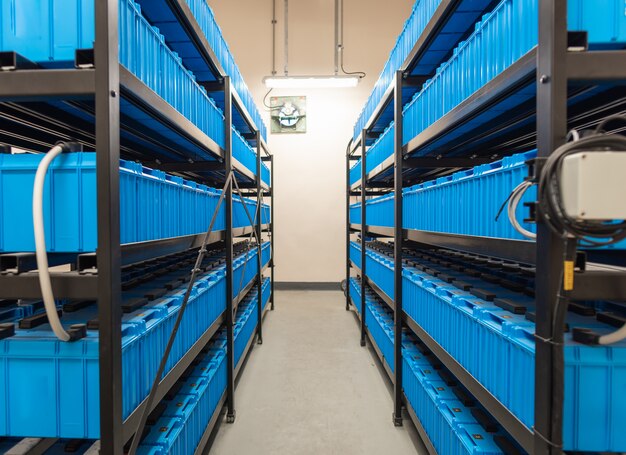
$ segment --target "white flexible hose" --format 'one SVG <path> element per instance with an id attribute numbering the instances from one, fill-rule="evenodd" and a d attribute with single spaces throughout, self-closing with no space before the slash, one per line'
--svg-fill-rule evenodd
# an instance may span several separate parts
<path id="1" fill-rule="evenodd" d="M 519 233 L 528 238 L 532 239 L 536 239 L 536 234 L 527 230 L 521 226 L 516 217 L 517 207 L 523 196 L 529 187 L 530 188 L 533 184 L 528 181 L 524 181 L 516 187 L 513 191 L 509 200 L 507 212 L 509 220 L 513 226 Z"/>
<path id="2" fill-rule="evenodd" d="M 38 167 L 35 178 L 33 192 L 33 220 L 35 239 L 37 265 L 39 273 L 39 281 L 43 298 L 46 313 L 50 324 L 57 338 L 63 341 L 70 341 L 70 336 L 64 329 L 58 316 L 51 284 L 45 239 L 45 233 L 43 215 L 43 193 L 46 174 L 49 166 L 56 157 L 63 152 L 63 148 L 57 145 L 51 149 L 44 157 Z"/>
<path id="3" fill-rule="evenodd" d="M 625 339 L 626 339 L 626 324 L 616 331 L 609 334 L 605 335 L 599 337 L 598 342 L 601 345 L 607 345 L 611 344 L 616 343 Z"/>

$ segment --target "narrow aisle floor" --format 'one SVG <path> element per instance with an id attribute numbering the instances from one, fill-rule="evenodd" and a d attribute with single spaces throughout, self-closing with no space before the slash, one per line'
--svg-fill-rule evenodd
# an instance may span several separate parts
<path id="1" fill-rule="evenodd" d="M 391 421 L 392 405 L 389 382 L 382 376 L 379 364 L 370 348 L 360 348 L 358 336 L 359 330 L 355 316 L 345 310 L 345 299 L 340 291 L 277 291 L 276 310 L 267 314 L 264 325 L 264 345 L 254 347 L 236 392 L 236 423 L 232 425 L 222 422 L 210 453 L 247 455 L 282 454 L 323 454 L 392 454 L 396 455 L 426 453 L 410 420 L 405 420 L 405 427 L 395 428 Z"/>

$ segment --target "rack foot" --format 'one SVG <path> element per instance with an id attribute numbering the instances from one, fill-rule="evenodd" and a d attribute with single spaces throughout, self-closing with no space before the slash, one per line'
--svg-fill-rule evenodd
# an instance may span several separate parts
<path id="1" fill-rule="evenodd" d="M 360 340 L 360 345 L 361 347 L 365 347 L 366 345 L 366 341 L 363 339 Z"/>
<path id="2" fill-rule="evenodd" d="M 395 427 L 402 427 L 403 425 L 403 420 L 401 416 L 396 416 L 396 414 L 394 413 L 392 413 L 392 420 Z"/>
<path id="3" fill-rule="evenodd" d="M 236 417 L 236 411 L 232 411 L 232 413 L 228 413 L 226 417 L 226 421 L 228 424 L 232 424 L 235 423 Z"/>

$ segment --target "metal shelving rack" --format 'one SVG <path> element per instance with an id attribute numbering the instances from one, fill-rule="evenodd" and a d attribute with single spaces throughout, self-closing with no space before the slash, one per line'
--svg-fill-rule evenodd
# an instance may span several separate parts
<path id="1" fill-rule="evenodd" d="M 157 8 L 160 14 L 169 14 L 172 20 L 164 38 L 187 48 L 183 63 L 199 58 L 210 72 L 210 80 L 201 82 L 211 94 L 224 103 L 226 141 L 223 149 L 119 63 L 118 52 L 118 0 L 95 1 L 95 24 L 96 36 L 93 51 L 76 51 L 80 69 L 40 69 L 15 53 L 0 53 L 0 117 L 4 124 L 0 131 L 0 143 L 36 151 L 46 151 L 58 140 L 70 140 L 96 151 L 98 246 L 97 253 L 63 258 L 64 263 L 78 264 L 74 271 L 52 273 L 52 288 L 58 298 L 98 300 L 100 392 L 100 454 L 122 454 L 124 446 L 135 433 L 146 400 L 126 419 L 122 419 L 121 269 L 123 265 L 174 253 L 201 246 L 203 234 L 124 245 L 120 245 L 119 174 L 119 157 L 140 161 L 150 166 L 214 186 L 222 187 L 232 170 L 244 197 L 257 197 L 258 211 L 255 226 L 238 229 L 232 227 L 233 184 L 228 185 L 224 201 L 226 205 L 226 230 L 211 234 L 210 243 L 224 241 L 226 245 L 226 311 L 201 337 L 159 384 L 153 409 L 225 322 L 227 330 L 228 386 L 196 452 L 202 454 L 225 404 L 229 422 L 235 419 L 234 383 L 243 363 L 233 365 L 233 320 L 238 304 L 253 286 L 259 286 L 259 324 L 242 357 L 246 357 L 255 342 L 262 343 L 262 322 L 267 311 L 274 308 L 273 206 L 270 223 L 262 224 L 260 205 L 263 197 L 273 198 L 273 186 L 261 181 L 261 162 L 268 162 L 273 176 L 273 158 L 258 129 L 208 43 L 185 0 L 139 1 L 145 9 Z M 263 272 L 259 250 L 258 273 L 255 280 L 233 299 L 233 240 L 251 234 L 253 230 L 259 240 L 265 232 L 271 240 L 272 257 L 268 266 L 271 272 L 271 305 L 262 313 L 260 286 Z M 37 276 L 28 260 L 18 255 L 6 255 L 1 262 L 20 274 L 0 274 L 0 298 L 41 298 Z M 234 123 L 244 134 L 245 138 L 255 145 L 257 153 L 256 176 L 232 158 L 231 127 Z M 129 117 L 125 110 L 129 106 L 138 109 L 176 135 L 176 139 L 170 139 Z"/>
<path id="2" fill-rule="evenodd" d="M 553 405 L 553 391 L 565 386 L 554 382 L 551 369 L 553 352 L 550 344 L 537 342 L 535 384 L 535 427 L 531 430 L 526 427 L 402 310 L 402 249 L 404 245 L 422 245 L 447 248 L 536 265 L 537 336 L 548 340 L 552 338 L 554 300 L 560 287 L 559 277 L 562 269 L 562 243 L 539 217 L 537 242 L 520 241 L 402 229 L 402 188 L 537 146 L 539 157 L 547 157 L 564 141 L 569 128 L 597 123 L 610 114 L 623 111 L 625 105 L 614 101 L 624 96 L 623 82 L 626 78 L 626 51 L 593 51 L 568 48 L 567 7 L 567 0 L 539 0 L 539 44 L 484 87 L 404 145 L 402 138 L 402 107 L 416 91 L 416 86 L 433 75 L 436 67 L 450 56 L 452 50 L 470 31 L 477 18 L 494 6 L 494 2 L 475 3 L 474 20 L 463 15 L 463 8 L 472 2 L 462 0 L 442 1 L 357 140 L 348 147 L 346 171 L 347 183 L 347 279 L 353 267 L 361 278 L 361 316 L 364 312 L 366 282 L 395 313 L 395 339 L 399 341 L 403 327 L 408 327 L 476 398 L 526 452 L 537 454 L 561 454 L 562 424 L 555 409 L 563 406 L 563 402 Z M 361 271 L 350 259 L 349 242 L 353 233 L 359 233 L 361 237 L 386 237 L 394 240 L 394 282 L 395 302 L 367 278 L 365 248 L 362 244 Z M 626 275 L 621 271 L 594 264 L 577 273 L 572 298 L 580 300 L 614 299 L 626 300 Z M 394 190 L 395 228 L 368 226 L 366 222 L 366 199 Z M 391 120 L 395 121 L 394 154 L 368 174 L 365 160 L 367 148 Z M 393 422 L 400 425 L 403 401 L 401 343 L 395 343 L 394 405 Z M 413 71 L 430 52 L 435 38 L 446 31 L 456 30 L 455 40 L 448 40 L 448 53 L 440 51 L 438 60 L 428 66 L 431 71 L 419 72 Z M 349 204 L 355 195 L 361 203 L 361 224 L 350 224 Z M 350 186 L 350 162 L 361 158 L 361 180 Z M 490 110 L 502 107 L 505 102 L 508 107 L 495 119 L 485 117 Z M 360 316 L 362 346 L 367 333 L 365 322 Z M 409 414 L 421 434 L 423 429 L 413 412 Z M 471 120 L 473 129 L 459 132 Z M 423 435 L 430 453 L 435 453 L 432 445 Z M 452 27 L 461 20 L 468 28 Z M 352 303 L 348 293 L 345 309 Z"/>

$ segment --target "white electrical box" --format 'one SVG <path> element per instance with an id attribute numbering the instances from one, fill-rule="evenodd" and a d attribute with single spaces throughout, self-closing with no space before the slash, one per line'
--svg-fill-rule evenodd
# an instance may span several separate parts
<path id="1" fill-rule="evenodd" d="M 562 201 L 566 214 L 571 217 L 582 220 L 619 220 L 626 219 L 626 152 L 586 152 L 582 151 L 568 156 L 563 160 L 560 179 Z"/>

